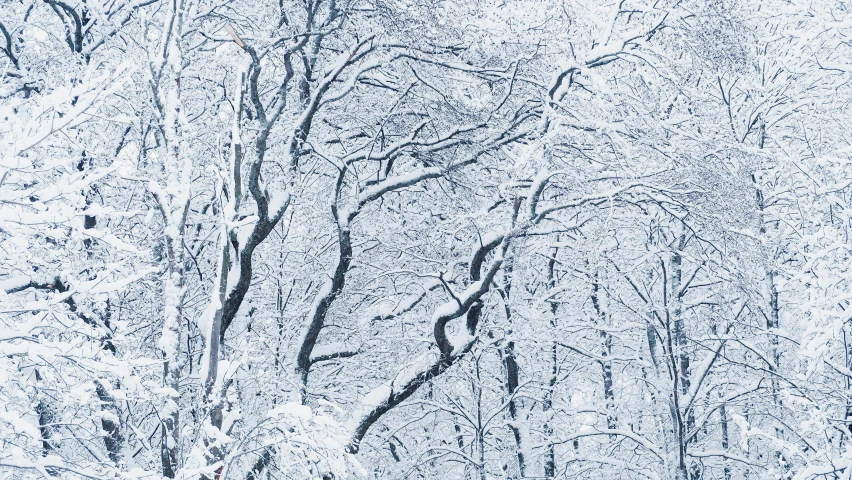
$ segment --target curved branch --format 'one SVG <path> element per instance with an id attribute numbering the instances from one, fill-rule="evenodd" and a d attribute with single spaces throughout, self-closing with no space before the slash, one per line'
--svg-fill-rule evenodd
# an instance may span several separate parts
<path id="1" fill-rule="evenodd" d="M 483 279 L 475 282 L 461 295 L 460 302 L 449 302 L 436 309 L 433 316 L 435 341 L 441 354 L 426 354 L 402 370 L 393 381 L 376 388 L 362 400 L 362 409 L 356 417 L 352 435 L 346 449 L 350 453 L 357 453 L 362 439 L 373 424 L 389 411 L 407 399 L 418 390 L 421 385 L 444 372 L 469 352 L 475 342 L 473 336 L 480 317 L 482 305 L 479 300 L 489 289 L 494 277 L 501 268 L 503 262 L 501 253 L 492 263 Z M 450 320 L 460 317 L 467 313 L 467 329 L 469 336 L 457 345 L 453 345 L 447 337 L 445 327 Z M 474 254 L 471 264 L 481 264 L 481 258 L 501 244 L 505 237 L 500 235 L 500 241 L 494 241 L 480 247 Z"/>

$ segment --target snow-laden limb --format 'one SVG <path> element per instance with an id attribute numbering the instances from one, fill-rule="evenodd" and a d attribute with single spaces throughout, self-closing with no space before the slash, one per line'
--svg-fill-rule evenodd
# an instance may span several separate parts
<path id="1" fill-rule="evenodd" d="M 138 253 L 139 251 L 136 247 L 123 241 L 107 230 L 103 229 L 82 229 L 77 231 L 78 235 L 97 239 L 119 250 L 131 253 Z"/>
<path id="2" fill-rule="evenodd" d="M 357 453 L 361 441 L 371 426 L 386 413 L 412 395 L 425 383 L 442 373 L 464 356 L 473 347 L 481 306 L 474 306 L 489 289 L 490 285 L 503 263 L 501 251 L 495 257 L 483 278 L 479 279 L 479 272 L 474 276 L 476 280 L 459 296 L 435 309 L 432 316 L 433 332 L 435 344 L 430 349 L 436 349 L 420 356 L 401 370 L 390 383 L 381 385 L 366 395 L 352 417 L 348 425 L 352 433 L 346 449 L 351 453 Z M 446 331 L 448 321 L 468 314 L 467 324 L 464 329 L 466 334 L 455 338 L 456 344 L 451 343 Z M 476 250 L 471 261 L 472 267 L 481 265 L 486 253 L 498 247 L 505 237 L 495 234 L 492 241 Z"/>
<path id="3" fill-rule="evenodd" d="M 76 172 L 63 176 L 51 183 L 37 183 L 29 188 L 17 189 L 10 189 L 0 192 L 0 204 L 7 203 L 16 203 L 19 208 L 27 204 L 43 213 L 51 203 L 64 197 L 75 196 L 97 182 L 127 166 L 127 162 L 123 160 L 116 160 L 110 166 L 97 168 L 83 172 Z M 98 205 L 90 205 L 87 209 L 81 212 L 74 212 L 78 215 L 96 215 L 103 212 L 96 212 L 93 210 L 104 209 L 114 213 L 115 209 L 103 207 Z M 34 220 L 29 220 L 20 217 L 17 221 L 29 223 L 38 223 Z M 12 205 L 4 206 L 11 209 Z"/>
<path id="4" fill-rule="evenodd" d="M 176 356 L 179 340 L 179 318 L 180 312 L 179 308 L 183 294 L 182 281 L 179 277 L 180 274 L 175 272 L 166 272 L 163 280 L 164 288 L 164 320 L 162 332 L 159 345 L 166 359 L 172 359 Z"/>
<path id="5" fill-rule="evenodd" d="M 248 67 L 241 65 L 238 69 L 236 94 L 233 103 L 235 109 L 231 124 L 231 150 L 225 176 L 229 192 L 234 192 L 229 216 L 229 239 L 236 245 L 235 260 L 228 264 L 226 294 L 223 300 L 221 324 L 219 334 L 222 339 L 237 313 L 249 289 L 253 272 L 253 257 L 255 250 L 269 235 L 279 223 L 290 204 L 292 198 L 288 189 L 270 188 L 261 183 L 261 169 L 265 159 L 268 136 L 283 108 L 285 102 L 281 102 L 269 119 L 259 97 L 257 84 L 260 71 L 259 60 L 251 47 L 245 47 L 253 57 Z M 243 79 L 248 73 L 246 67 L 250 72 L 247 90 L 262 128 L 260 133 L 251 143 L 256 157 L 249 167 L 248 189 L 255 204 L 256 214 L 240 221 L 236 218 L 241 208 L 243 183 L 242 174 L 246 146 L 241 134 L 244 105 L 244 90 Z M 281 86 L 282 93 L 293 74 L 287 53 L 287 74 Z"/>
<path id="6" fill-rule="evenodd" d="M 39 284 L 32 277 L 24 275 L 19 275 L 17 276 L 9 277 L 0 281 L 0 289 L 7 294 L 9 294 L 24 290 Z"/>
<path id="7" fill-rule="evenodd" d="M 214 318 L 221 309 L 221 304 L 219 301 L 218 290 L 205 309 L 196 321 L 199 330 L 202 334 L 202 339 L 204 347 L 204 351 L 201 357 L 201 362 L 199 368 L 199 377 L 206 383 L 212 383 L 214 371 L 216 370 L 216 364 L 211 371 L 211 361 L 218 363 L 218 358 L 211 360 L 211 344 L 215 339 L 212 338 L 219 335 L 214 334 L 212 330 L 215 325 Z"/>
<path id="8" fill-rule="evenodd" d="M 690 381 L 690 388 L 680 403 L 689 411 L 692 407 L 697 395 L 710 371 L 716 361 L 719 357 L 721 351 L 725 344 L 727 339 L 722 338 L 717 341 L 713 349 L 707 353 L 702 361 L 692 373 L 692 377 Z"/>
<path id="9" fill-rule="evenodd" d="M 351 436 L 346 448 L 349 453 L 358 453 L 361 441 L 372 424 L 388 411 L 412 395 L 424 383 L 445 371 L 451 365 L 448 361 L 440 359 L 439 354 L 435 353 L 430 356 L 422 356 L 401 371 L 393 382 L 379 385 L 361 398 L 360 405 L 353 414 L 348 424 Z"/>
<path id="10" fill-rule="evenodd" d="M 317 346 L 316 345 L 312 351 L 310 360 L 311 364 L 352 357 L 358 354 L 360 350 L 359 348 L 348 347 L 345 343 L 341 342 L 331 343 L 331 344 Z"/>
<path id="11" fill-rule="evenodd" d="M 159 267 L 149 267 L 133 273 L 129 273 L 121 272 L 122 276 L 120 279 L 113 281 L 105 281 L 110 277 L 114 278 L 118 276 L 118 270 L 121 265 L 108 266 L 104 271 L 98 273 L 93 280 L 72 283 L 71 288 L 75 291 L 72 293 L 89 294 L 94 295 L 120 291 L 126 288 L 133 283 L 160 271 Z"/>
<path id="12" fill-rule="evenodd" d="M 635 472 L 650 480 L 663 480 L 668 477 L 661 477 L 656 471 L 638 466 L 631 462 L 627 462 L 610 457 L 599 456 L 591 454 L 593 455 L 584 455 L 580 461 L 584 463 L 588 463 L 613 466 L 618 467 L 618 470 Z"/>
<path id="13" fill-rule="evenodd" d="M 277 471 L 292 478 L 320 478 L 325 475 L 334 478 L 366 478 L 366 472 L 353 455 L 347 454 L 343 451 L 343 443 L 346 437 L 346 429 L 326 413 L 320 410 L 296 403 L 288 402 L 270 409 L 262 419 L 253 429 L 256 433 L 250 443 L 237 445 L 225 460 L 225 465 L 230 465 L 233 459 L 246 454 L 259 455 L 248 478 L 256 478 L 267 465 L 274 463 Z M 222 475 L 229 474 L 226 469 Z"/>
<path id="14" fill-rule="evenodd" d="M 746 464 L 750 464 L 754 462 L 747 458 L 728 451 L 716 450 L 704 450 L 702 451 L 690 450 L 687 455 L 694 458 L 710 458 L 715 457 L 737 461 Z"/>
<path id="15" fill-rule="evenodd" d="M 326 280 L 321 286 L 309 308 L 308 323 L 303 329 L 299 342 L 300 348 L 297 360 L 297 370 L 305 380 L 311 365 L 311 356 L 324 322 L 326 313 L 331 303 L 342 286 L 345 273 L 339 261 L 334 271 L 334 276 Z M 344 266 L 348 269 L 348 264 Z"/>
<path id="16" fill-rule="evenodd" d="M 646 28 L 622 33 L 621 39 L 613 40 L 612 35 L 621 7 L 621 3 L 614 8 L 615 14 L 611 20 L 608 33 L 603 35 L 602 41 L 598 40 L 598 45 L 586 52 L 579 62 L 574 62 L 561 68 L 559 72 L 553 76 L 548 88 L 548 95 L 551 100 L 560 101 L 564 90 L 565 78 L 571 79 L 583 69 L 589 69 L 603 66 L 617 59 L 638 45 L 640 39 L 644 38 L 648 39 L 663 26 L 668 14 L 661 15 L 659 19 Z"/>
<path id="17" fill-rule="evenodd" d="M 331 86 L 345 69 L 372 51 L 374 47 L 369 46 L 374 40 L 375 36 L 371 35 L 362 40 L 342 54 L 327 68 L 319 83 L 314 89 L 303 110 L 294 123 L 288 139 L 290 161 L 292 166 L 296 164 L 300 155 L 300 149 L 309 132 L 311 123 L 314 116 L 321 106 L 324 96 Z"/>
<path id="18" fill-rule="evenodd" d="M 360 443 L 371 426 L 386 413 L 416 392 L 421 385 L 444 372 L 469 352 L 476 340 L 476 330 L 480 319 L 482 307 L 480 300 L 490 289 L 498 272 L 502 269 L 505 256 L 511 239 L 523 235 L 525 231 L 545 219 L 547 214 L 541 213 L 527 220 L 509 232 L 489 232 L 481 238 L 479 247 L 474 249 L 469 265 L 470 284 L 463 292 L 456 294 L 448 292 L 452 298 L 434 310 L 432 316 L 433 335 L 435 352 L 418 357 L 414 364 L 404 368 L 391 383 L 382 386 L 368 394 L 369 403 L 359 407 L 349 424 L 352 434 L 346 449 L 353 453 L 358 452 Z M 461 334 L 449 337 L 446 328 L 449 322 L 466 314 L 466 322 Z M 531 202 L 537 202 L 544 189 L 544 179 L 534 185 L 527 198 Z M 482 268 L 487 255 L 493 254 L 493 258 L 483 276 Z"/>
<path id="19" fill-rule="evenodd" d="M 646 449 L 655 455 L 660 461 L 664 461 L 666 454 L 665 450 L 654 443 L 644 436 L 628 430 L 618 429 L 589 429 L 591 430 L 581 432 L 559 439 L 557 443 L 572 443 L 576 440 L 581 438 L 608 435 L 613 435 L 629 439 Z"/>
<path id="20" fill-rule="evenodd" d="M 0 270 L 0 441 L 0 470 L 17 478 L 83 478 L 67 468 L 100 478 L 203 476 L 255 480 L 271 476 L 352 478 L 345 447 L 360 432 L 361 457 L 376 476 L 543 476 L 635 477 L 639 478 L 848 476 L 850 354 L 850 164 L 848 156 L 850 24 L 838 3 L 742 2 L 617 2 L 604 9 L 560 2 L 383 2 L 379 10 L 336 2 L 182 2 L 49 0 L 0 4 L 0 144 Z M 92 96 L 127 58 L 143 65 L 113 95 Z M 428 427 L 403 406 L 423 393 L 437 374 Z M 519 376 L 540 388 L 517 389 L 493 354 L 507 352 L 512 341 Z M 612 309 L 588 322 L 590 275 L 601 275 L 599 300 Z M 307 406 L 297 405 L 294 360 L 318 378 L 308 386 Z M 798 453 L 756 433 L 741 442 L 735 414 L 748 419 L 747 433 L 760 431 L 796 445 Z M 556 447 L 552 441 L 605 424 L 618 426 Z M 480 429 L 460 419 L 496 408 L 498 413 Z M 348 419 L 349 430 L 318 419 L 328 407 Z M 688 239 L 678 269 L 670 269 L 679 237 Z M 685 326 L 672 348 L 668 319 Z M 508 426 L 522 441 L 495 441 Z M 513 472 L 515 453 L 523 455 L 527 472 Z M 646 439 L 658 452 L 617 432 L 631 432 Z M 749 304 L 742 319 L 731 314 L 740 302 Z M 494 280 L 485 271 L 505 257 Z M 693 282 L 679 277 L 701 263 Z M 517 415 L 510 412 L 505 397 L 517 398 Z M 772 270 L 776 290 L 759 275 Z M 366 429 L 378 448 L 364 446 Z M 248 351 L 239 371 L 232 360 Z M 736 333 L 715 331 L 734 322 Z M 600 376 L 601 363 L 618 366 Z"/>
<path id="21" fill-rule="evenodd" d="M 100 480 L 106 475 L 110 475 L 118 473 L 107 469 L 82 469 L 67 466 L 60 461 L 58 457 L 53 456 L 44 459 L 38 463 L 21 458 L 0 458 L 0 467 L 4 467 L 12 470 L 34 470 L 39 474 L 39 478 L 50 480 L 56 478 L 47 471 L 60 472 L 68 478 Z M 131 479 L 156 478 L 153 473 L 137 470 L 134 476 L 123 476 L 119 478 Z"/>
<path id="22" fill-rule="evenodd" d="M 446 332 L 446 327 L 448 322 L 465 314 L 481 296 L 490 289 L 490 284 L 502 264 L 502 258 L 498 257 L 489 270 L 489 274 L 483 279 L 474 282 L 454 298 L 435 309 L 432 318 L 433 332 L 436 344 L 443 356 L 451 356 L 454 350 L 463 348 L 466 343 L 470 343 L 474 332 L 470 332 L 454 339 L 461 343 L 454 345 Z"/>
<path id="23" fill-rule="evenodd" d="M 539 199 L 549 180 L 555 173 L 550 173 L 546 168 L 542 168 L 538 173 L 534 179 L 531 187 L 530 188 L 530 200 L 528 203 L 528 211 L 527 218 L 531 219 L 536 217 L 536 211 Z"/>
<path id="24" fill-rule="evenodd" d="M 296 369 L 302 380 L 302 395 L 306 394 L 306 385 L 311 363 L 311 353 L 316 344 L 325 322 L 328 311 L 345 284 L 352 260 L 351 223 L 368 203 L 380 199 L 384 194 L 410 186 L 431 178 L 438 178 L 452 171 L 474 163 L 482 152 L 499 146 L 505 139 L 505 131 L 484 141 L 484 147 L 469 157 L 446 168 L 430 167 L 419 169 L 409 173 L 388 177 L 368 188 L 365 193 L 359 195 L 354 205 L 342 206 L 335 201 L 332 205 L 332 214 L 337 224 L 338 234 L 338 253 L 332 270 L 315 297 L 309 309 L 307 325 L 303 329 L 300 338 Z M 338 198 L 346 169 L 342 169 L 338 175 L 338 181 L 334 198 Z M 473 264 L 480 266 L 485 255 L 495 244 L 475 259 Z M 470 304 L 476 301 L 474 289 L 470 293 Z M 483 284 L 479 287 L 483 294 L 489 288 Z M 464 127 L 456 131 L 465 131 L 475 127 Z M 455 314 L 452 318 L 460 316 L 463 312 Z M 442 146 L 442 142 L 437 142 L 436 146 Z M 480 273 L 476 271 L 477 279 Z"/>
<path id="25" fill-rule="evenodd" d="M 407 187 L 427 179 L 438 178 L 444 174 L 444 169 L 437 167 L 432 167 L 386 178 L 385 180 L 374 185 L 362 191 L 359 197 L 359 204 L 363 205 L 380 197 L 387 192 Z"/>
<path id="26" fill-rule="evenodd" d="M 467 141 L 462 135 L 480 130 L 485 125 L 464 125 L 456 127 L 446 133 L 437 135 L 433 138 L 417 139 L 430 122 L 426 120 L 414 126 L 407 136 L 387 146 L 380 152 L 366 151 L 355 152 L 342 158 L 342 163 L 348 166 L 363 160 L 388 160 L 394 158 L 407 149 L 414 147 L 426 152 L 432 152 L 446 149 Z"/>
<path id="27" fill-rule="evenodd" d="M 129 79 L 133 69 L 131 62 L 126 62 L 113 72 L 104 73 L 97 77 L 88 79 L 83 84 L 66 89 L 60 89 L 55 93 L 41 97 L 30 114 L 32 118 L 45 117 L 39 122 L 11 122 L 17 129 L 8 138 L 11 142 L 5 146 L 4 156 L 0 158 L 0 166 L 10 169 L 23 168 L 21 155 L 40 144 L 49 137 L 60 131 L 77 126 L 91 119 L 90 111 L 96 108 L 105 98 L 119 90 Z M 54 110 L 65 102 L 69 103 L 67 112 L 58 116 Z M 76 102 L 67 102 L 71 98 L 76 98 Z M 25 129 L 27 125 L 35 126 L 35 128 Z M 95 75 L 94 68 L 89 76 Z"/>
<path id="28" fill-rule="evenodd" d="M 439 279 L 435 278 L 426 282 L 420 286 L 420 291 L 402 298 L 397 304 L 392 306 L 386 303 L 373 307 L 369 315 L 363 316 L 359 322 L 359 326 L 366 326 L 379 321 L 386 320 L 391 320 L 411 311 L 425 299 L 428 293 L 443 285 Z M 387 302 L 387 299 L 383 301 Z"/>
<path id="29" fill-rule="evenodd" d="M 41 435 L 38 428 L 19 416 L 18 412 L 10 411 L 0 411 L 0 421 L 12 428 L 13 435 L 23 434 L 29 437 L 30 441 L 34 441 L 40 439 Z"/>
<path id="30" fill-rule="evenodd" d="M 852 459 L 848 458 L 838 460 L 834 459 L 831 463 L 824 463 L 808 465 L 796 472 L 792 480 L 808 480 L 822 478 L 829 476 L 836 476 L 852 469 Z"/>
<path id="31" fill-rule="evenodd" d="M 373 70 L 386 66 L 400 57 L 400 55 L 383 58 L 375 58 L 365 62 L 357 68 L 357 71 L 352 74 L 341 89 L 330 96 L 326 97 L 321 101 L 320 106 L 324 106 L 346 98 L 352 92 L 363 75 Z"/>

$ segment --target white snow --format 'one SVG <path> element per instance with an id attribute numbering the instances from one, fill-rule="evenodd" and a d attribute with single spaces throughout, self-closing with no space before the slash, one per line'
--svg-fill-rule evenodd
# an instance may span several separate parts
<path id="1" fill-rule="evenodd" d="M 392 386 L 388 384 L 382 384 L 372 390 L 364 396 L 362 398 L 360 404 L 365 407 L 372 408 L 380 406 L 388 402 L 393 392 Z"/>
<path id="2" fill-rule="evenodd" d="M 30 283 L 31 279 L 29 276 L 20 275 L 0 280 L 0 290 L 7 292 L 16 288 L 20 288 Z"/>

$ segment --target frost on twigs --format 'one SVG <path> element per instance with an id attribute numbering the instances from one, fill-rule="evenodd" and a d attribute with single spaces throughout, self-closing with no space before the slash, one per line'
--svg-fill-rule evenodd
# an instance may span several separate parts
<path id="1" fill-rule="evenodd" d="M 0 1 L 0 479 L 154 479 L 213 480 L 404 478 L 775 479 L 848 479 L 852 474 L 852 319 L 852 108 L 852 24 L 844 1 L 557 1 L 299 1 Z"/>

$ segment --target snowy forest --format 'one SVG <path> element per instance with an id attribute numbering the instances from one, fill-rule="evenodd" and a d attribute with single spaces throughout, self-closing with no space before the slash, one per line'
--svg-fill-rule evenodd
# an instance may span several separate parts
<path id="1" fill-rule="evenodd" d="M 852 475 L 852 7 L 848 0 L 0 0 L 0 479 L 231 480 L 457 479 L 848 480 Z"/>

